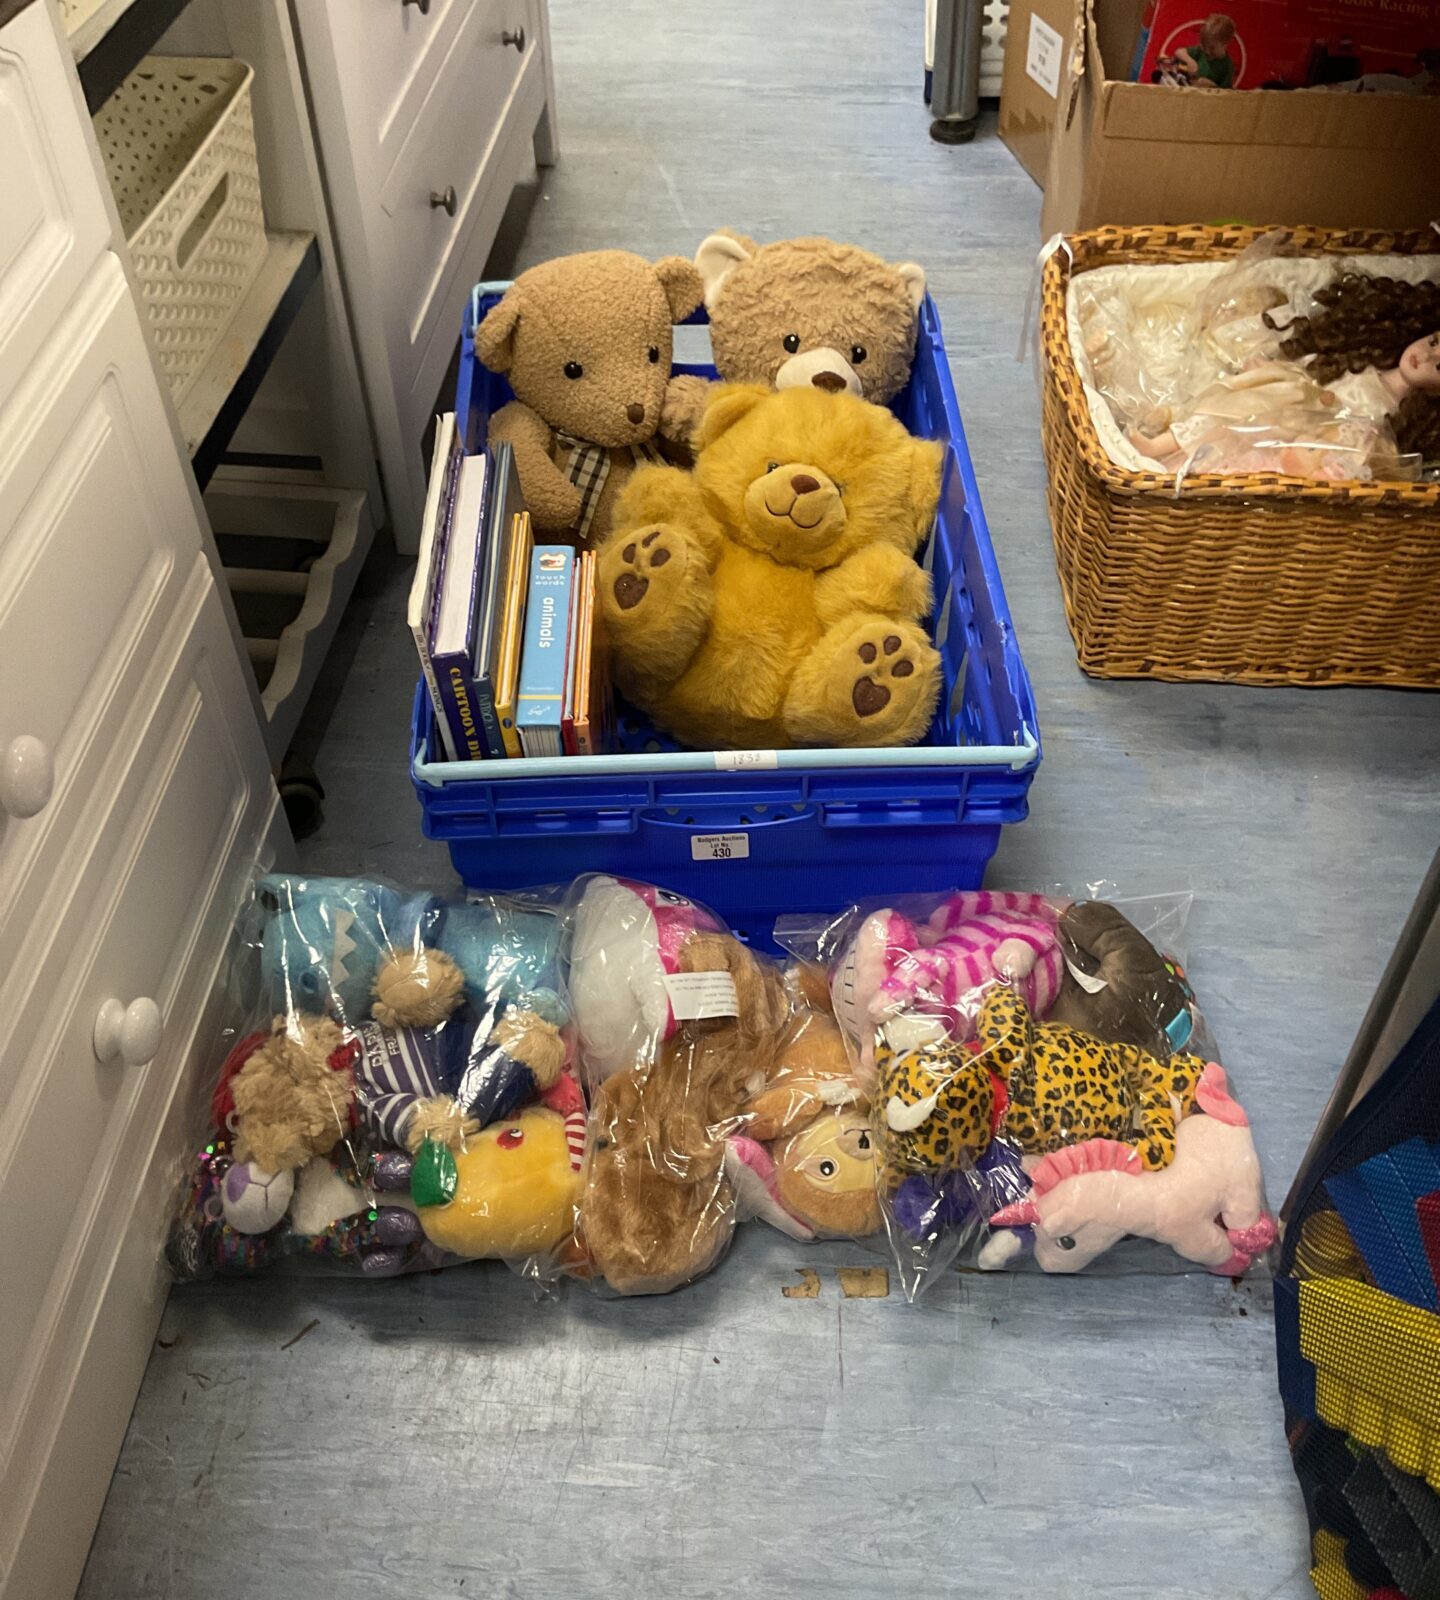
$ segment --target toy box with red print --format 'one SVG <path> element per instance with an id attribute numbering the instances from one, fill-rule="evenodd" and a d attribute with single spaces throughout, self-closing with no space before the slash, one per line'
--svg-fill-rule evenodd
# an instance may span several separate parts
<path id="1" fill-rule="evenodd" d="M 1304 88 L 1344 84 L 1364 89 L 1435 93 L 1440 90 L 1440 0 L 1270 0 L 1233 0 L 1215 12 L 1190 0 L 1152 0 L 1146 8 L 1134 58 L 1134 80 L 1180 86 L 1252 88 Z M 1212 29 L 1208 51 L 1201 37 L 1208 26 Z"/>

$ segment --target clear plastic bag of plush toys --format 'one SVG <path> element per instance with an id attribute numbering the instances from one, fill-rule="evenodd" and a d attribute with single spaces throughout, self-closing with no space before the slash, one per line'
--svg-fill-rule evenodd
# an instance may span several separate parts
<path id="1" fill-rule="evenodd" d="M 584 1135 L 584 1103 L 575 1070 L 574 1036 L 558 958 L 560 919 L 552 896 L 406 896 L 381 882 L 273 875 L 261 881 L 241 920 L 229 982 L 236 1013 L 249 1019 L 217 1047 L 206 1139 L 186 1172 L 168 1255 L 180 1279 L 302 1263 L 376 1276 L 479 1258 L 530 1261 L 564 1247 L 572 1233 Z"/>
<path id="2" fill-rule="evenodd" d="M 914 1298 L 939 1271 L 955 1263 L 981 1269 L 1036 1267 L 1047 1272 L 1196 1270 L 1239 1275 L 1268 1250 L 1276 1234 L 1248 1121 L 1229 1084 L 1178 955 L 1190 896 L 1138 901 L 968 890 L 880 907 L 855 907 L 825 924 L 782 918 L 775 937 L 826 984 L 869 1105 L 884 1223 L 907 1295 Z"/>
<path id="3" fill-rule="evenodd" d="M 564 944 L 582 1079 L 591 1104 L 576 1230 L 564 1265 L 596 1287 L 622 1294 L 664 1293 L 704 1275 L 723 1257 L 741 1219 L 760 1216 L 797 1240 L 876 1233 L 881 1226 L 870 1119 L 823 985 L 809 993 L 794 974 L 744 945 L 705 907 L 654 886 L 601 875 L 577 880 L 565 909 Z"/>

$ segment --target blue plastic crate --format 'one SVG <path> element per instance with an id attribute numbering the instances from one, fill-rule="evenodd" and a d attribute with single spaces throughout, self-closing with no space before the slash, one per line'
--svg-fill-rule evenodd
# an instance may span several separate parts
<path id="1" fill-rule="evenodd" d="M 926 297 L 911 380 L 892 408 L 912 432 L 949 443 L 936 526 L 924 554 L 938 595 L 934 637 L 944 664 L 946 690 L 926 744 L 912 749 L 704 753 L 683 751 L 646 728 L 627 723 L 624 753 L 582 758 L 459 762 L 437 761 L 432 711 L 422 683 L 417 690 L 411 734 L 412 773 L 428 837 L 447 843 L 458 875 L 468 885 L 501 888 L 564 880 L 582 871 L 603 870 L 659 883 L 707 902 L 750 938 L 763 943 L 778 914 L 835 908 L 854 899 L 944 886 L 979 887 L 1003 826 L 1026 818 L 1028 790 L 1042 755 L 1032 692 L 1012 626 L 962 427 L 935 305 Z M 490 414 L 512 396 L 506 382 L 476 361 L 472 331 L 505 286 L 478 288 L 465 317 L 455 413 L 468 449 L 481 446 Z M 678 361 L 674 370 L 714 376 L 713 368 Z"/>

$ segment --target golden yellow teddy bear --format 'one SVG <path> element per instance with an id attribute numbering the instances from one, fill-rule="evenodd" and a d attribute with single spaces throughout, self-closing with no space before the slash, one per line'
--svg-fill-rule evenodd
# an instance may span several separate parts
<path id="1" fill-rule="evenodd" d="M 637 469 L 615 506 L 615 530 L 601 552 L 598 577 L 615 681 L 630 700 L 685 743 L 701 749 L 905 745 L 921 740 L 934 712 L 941 684 L 940 660 L 921 625 L 932 605 L 931 581 L 913 557 L 934 520 L 943 446 L 911 437 L 891 412 L 847 394 L 740 385 L 718 388 L 701 421 L 694 471 L 655 466 Z"/>

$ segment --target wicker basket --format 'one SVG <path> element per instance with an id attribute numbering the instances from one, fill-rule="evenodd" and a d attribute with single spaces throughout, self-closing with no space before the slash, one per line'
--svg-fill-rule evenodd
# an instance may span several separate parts
<path id="1" fill-rule="evenodd" d="M 1111 264 L 1192 262 L 1233 256 L 1267 229 L 1156 226 L 1103 229 L 1071 236 L 1045 263 L 1042 288 L 1043 430 L 1053 536 L 1067 617 L 1082 669 L 1093 676 L 1232 681 L 1254 684 L 1440 686 L 1440 485 L 1376 481 L 1326 484 L 1280 475 L 1187 475 L 1177 493 L 1173 476 L 1121 468 L 1109 458 L 1096 431 L 1068 338 L 1066 292 L 1072 273 Z M 1435 234 L 1286 229 L 1301 254 L 1435 253 L 1440 247 Z"/>
<path id="2" fill-rule="evenodd" d="M 178 405 L 216 346 L 263 265 L 267 250 L 251 105 L 252 68 L 238 60 L 147 56 L 93 119 L 165 375 Z"/>

